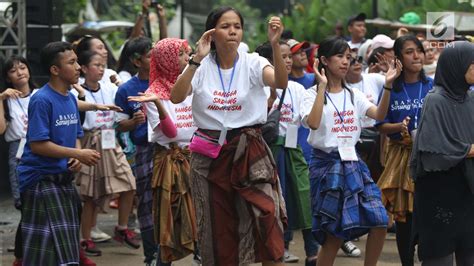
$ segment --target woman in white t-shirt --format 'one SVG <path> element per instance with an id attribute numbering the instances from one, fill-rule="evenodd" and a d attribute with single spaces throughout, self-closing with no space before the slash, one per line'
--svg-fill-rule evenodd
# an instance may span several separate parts
<path id="1" fill-rule="evenodd" d="M 153 192 L 153 217 L 155 229 L 155 239 L 159 247 L 160 261 L 165 263 L 178 260 L 188 255 L 196 250 L 197 230 L 195 210 L 191 195 L 190 180 L 190 152 L 188 147 L 193 134 L 196 130 L 192 117 L 192 95 L 188 96 L 183 102 L 175 104 L 170 100 L 171 89 L 179 75 L 188 64 L 190 48 L 186 40 L 171 38 L 166 38 L 157 42 L 151 51 L 150 70 L 150 85 L 145 94 L 138 96 L 128 96 L 130 101 L 148 102 L 145 105 L 148 122 L 148 130 L 149 142 L 154 144 L 153 176 L 150 181 Z"/>
<path id="2" fill-rule="evenodd" d="M 104 211 L 105 205 L 113 194 L 120 194 L 118 217 L 118 223 L 115 229 L 115 235 L 114 239 L 133 248 L 137 249 L 141 246 L 134 238 L 134 233 L 127 228 L 128 216 L 132 209 L 134 193 L 136 187 L 135 178 L 122 150 L 115 137 L 114 123 L 115 111 L 87 111 L 82 126 L 84 130 L 84 136 L 81 140 L 81 147 L 96 150 L 101 153 L 101 161 L 95 166 L 83 166 L 77 176 L 77 182 L 80 187 L 79 191 L 84 201 L 81 222 L 82 241 L 81 246 L 88 255 L 100 256 L 101 252 L 95 245 L 91 238 L 91 230 L 96 221 L 96 207 Z M 105 68 L 105 60 L 99 53 L 91 51 L 86 51 L 78 56 L 78 62 L 81 66 L 81 71 L 84 77 L 84 82 L 81 86 L 85 88 L 85 101 L 94 104 L 113 105 L 117 88 L 113 83 L 101 81 Z"/>
<path id="3" fill-rule="evenodd" d="M 210 12 L 206 22 L 206 31 L 198 42 L 196 54 L 189 62 L 188 66 L 178 79 L 171 92 L 171 101 L 177 103 L 185 101 L 188 96 L 192 94 L 193 119 L 198 129 L 191 142 L 191 169 L 192 191 L 196 209 L 198 228 L 198 236 L 203 265 L 237 265 L 263 261 L 263 265 L 278 265 L 284 256 L 283 225 L 286 221 L 285 208 L 281 195 L 279 180 L 271 154 L 263 139 L 260 128 L 266 121 L 267 113 L 267 98 L 264 90 L 265 86 L 287 88 L 287 73 L 280 51 L 279 41 L 283 27 L 279 17 L 272 17 L 268 24 L 268 38 L 272 45 L 274 56 L 274 67 L 264 58 L 256 54 L 238 52 L 238 47 L 243 35 L 244 20 L 238 11 L 230 7 L 220 7 Z"/>
<path id="4" fill-rule="evenodd" d="M 390 94 L 384 91 L 391 90 L 393 80 L 400 74 L 401 64 L 397 61 L 395 69 L 391 63 L 387 74 L 383 93 L 378 107 L 371 103 L 363 93 L 356 89 L 348 89 L 344 82 L 351 58 L 350 49 L 346 41 L 337 37 L 332 37 L 321 42 L 318 52 L 318 57 L 315 63 L 315 72 L 319 85 L 307 90 L 305 94 L 302 111 L 303 124 L 311 129 L 308 139 L 309 144 L 314 148 L 310 165 L 310 178 L 313 220 L 313 233 L 318 241 L 322 246 L 318 258 L 318 265 L 332 265 L 338 250 L 344 240 L 351 240 L 370 232 L 367 243 L 365 261 L 365 265 L 376 265 L 379 256 L 382 249 L 388 220 L 384 206 L 382 205 L 380 191 L 370 176 L 367 166 L 356 153 L 355 146 L 359 138 L 361 130 L 361 118 L 366 115 L 371 118 L 378 119 L 384 118 L 387 112 Z"/>
<path id="5" fill-rule="evenodd" d="M 2 73 L 2 77 L 6 84 L 6 89 L 0 92 L 0 134 L 5 133 L 4 137 L 9 146 L 9 155 L 8 159 L 9 169 L 9 179 L 15 207 L 21 210 L 21 201 L 16 170 L 18 164 L 22 155 L 25 143 L 28 123 L 28 107 L 31 96 L 37 91 L 33 82 L 30 76 L 30 67 L 26 59 L 22 56 L 12 55 L 5 63 Z M 22 257 L 21 224 L 21 220 L 16 232 L 15 243 L 15 254 L 16 262 L 21 261 Z"/>
<path id="6" fill-rule="evenodd" d="M 9 146 L 9 175 L 11 188 L 15 206 L 16 208 L 20 208 L 21 204 L 20 197 L 20 193 L 18 189 L 18 182 L 16 172 L 16 168 L 22 155 L 26 137 L 28 122 L 28 106 L 31 96 L 36 92 L 35 87 L 30 76 L 30 69 L 27 60 L 20 56 L 13 55 L 5 63 L 2 74 L 3 79 L 6 81 L 6 89 L 0 93 L 0 108 L 3 113 L 0 117 L 0 125 L 4 124 L 4 130 L 0 130 L 0 134 L 5 133 L 4 137 Z"/>
<path id="7" fill-rule="evenodd" d="M 288 215 L 288 227 L 285 232 L 285 248 L 286 254 L 289 254 L 289 244 L 294 230 L 301 230 L 303 237 L 306 256 L 306 266 L 316 265 L 317 254 L 319 246 L 311 232 L 311 215 L 308 165 L 305 159 L 300 145 L 297 144 L 297 135 L 298 129 L 301 125 L 300 108 L 303 98 L 306 89 L 299 83 L 289 80 L 286 90 L 274 88 L 266 87 L 266 92 L 270 95 L 269 100 L 269 113 L 276 111 L 281 102 L 278 138 L 275 143 L 269 143 L 276 164 Z M 280 41 L 281 54 L 285 63 L 287 73 L 290 74 L 293 63 L 290 47 L 287 42 Z M 273 62 L 271 45 L 267 42 L 259 46 L 255 51 L 264 57 Z"/>

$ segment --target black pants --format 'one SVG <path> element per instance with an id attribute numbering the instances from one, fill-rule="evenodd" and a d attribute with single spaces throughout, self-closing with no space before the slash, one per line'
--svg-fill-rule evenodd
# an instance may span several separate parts
<path id="1" fill-rule="evenodd" d="M 472 251 L 464 251 L 460 252 L 456 251 L 455 253 L 456 265 L 459 266 L 470 266 L 474 265 L 474 250 L 470 250 Z M 422 262 L 422 266 L 453 266 L 453 254 L 440 258 L 425 260 Z"/>
<path id="2" fill-rule="evenodd" d="M 406 222 L 396 222 L 396 239 L 398 251 L 402 266 L 414 266 L 414 256 L 415 248 L 414 250 L 415 242 L 412 236 L 412 214 L 406 214 Z"/>

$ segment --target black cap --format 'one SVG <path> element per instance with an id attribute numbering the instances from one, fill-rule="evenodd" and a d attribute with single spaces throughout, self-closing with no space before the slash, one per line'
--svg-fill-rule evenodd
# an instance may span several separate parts
<path id="1" fill-rule="evenodd" d="M 368 18 L 367 17 L 365 13 L 359 13 L 359 14 L 352 16 L 348 19 L 348 23 L 347 24 L 348 26 L 352 24 L 353 22 L 358 21 L 364 21 Z"/>

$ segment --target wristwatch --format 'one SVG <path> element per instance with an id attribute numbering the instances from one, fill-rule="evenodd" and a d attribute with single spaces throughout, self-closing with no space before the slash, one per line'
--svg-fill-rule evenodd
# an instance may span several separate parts
<path id="1" fill-rule="evenodd" d="M 199 67 L 201 64 L 197 62 L 196 62 L 192 59 L 195 57 L 191 57 L 188 63 L 189 65 L 193 65 L 197 67 Z"/>

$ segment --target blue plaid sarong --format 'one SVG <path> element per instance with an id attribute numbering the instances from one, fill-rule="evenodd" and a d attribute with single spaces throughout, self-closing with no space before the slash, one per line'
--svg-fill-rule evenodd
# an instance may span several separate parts
<path id="1" fill-rule="evenodd" d="M 310 175 L 311 201 L 313 220 L 313 233 L 315 237 L 320 244 L 324 243 L 326 239 L 326 232 L 338 238 L 346 240 L 350 240 L 361 236 L 368 233 L 371 227 L 387 227 L 388 221 L 388 217 L 385 209 L 381 201 L 381 192 L 370 176 L 369 170 L 364 162 L 359 157 L 359 161 L 353 162 L 342 162 L 338 152 L 327 153 L 320 150 L 314 149 L 310 163 Z"/>
<path id="2" fill-rule="evenodd" d="M 21 224 L 23 248 L 23 265 L 27 266 L 34 265 L 79 265 L 79 229 L 81 202 L 75 187 L 72 182 L 73 175 L 68 173 L 53 175 L 45 175 L 41 181 L 29 187 L 21 193 L 22 199 L 22 220 Z"/>

